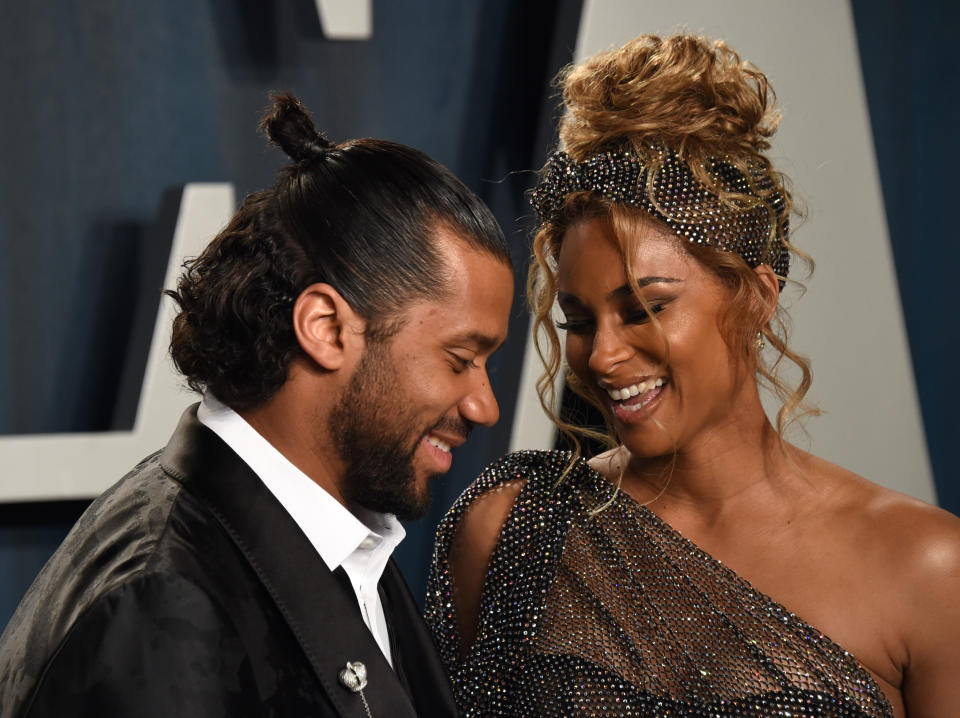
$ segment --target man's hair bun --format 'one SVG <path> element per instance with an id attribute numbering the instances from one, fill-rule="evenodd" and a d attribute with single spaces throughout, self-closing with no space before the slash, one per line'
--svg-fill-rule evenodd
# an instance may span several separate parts
<path id="1" fill-rule="evenodd" d="M 322 159 L 336 146 L 327 140 L 317 129 L 308 112 L 293 94 L 287 92 L 272 94 L 273 106 L 260 122 L 259 129 L 265 133 L 271 143 L 279 147 L 295 162 Z"/>

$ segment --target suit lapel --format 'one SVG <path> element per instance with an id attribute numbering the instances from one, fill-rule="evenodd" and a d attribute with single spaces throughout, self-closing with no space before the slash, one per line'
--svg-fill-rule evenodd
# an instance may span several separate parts
<path id="1" fill-rule="evenodd" d="M 228 446 L 196 419 L 196 406 L 186 412 L 160 460 L 165 470 L 202 498 L 253 569 L 287 621 L 332 702 L 344 717 L 366 718 L 366 714 L 360 697 L 342 685 L 337 677 L 348 661 L 366 664 L 369 684 L 364 691 L 372 716 L 417 716 L 406 692 L 362 620 L 355 596 L 349 586 L 336 579 L 288 513 L 248 466 Z"/>
<path id="2" fill-rule="evenodd" d="M 388 564 L 381 581 L 391 634 L 400 649 L 394 655 L 394 663 L 412 697 L 419 715 L 441 717 L 459 715 L 450 687 L 449 681 L 435 646 L 406 583 L 392 559 Z"/>

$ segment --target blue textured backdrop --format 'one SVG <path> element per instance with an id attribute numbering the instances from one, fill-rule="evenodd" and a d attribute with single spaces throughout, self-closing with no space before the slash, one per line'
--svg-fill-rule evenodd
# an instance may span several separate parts
<path id="1" fill-rule="evenodd" d="M 953 288 L 960 265 L 960 248 L 955 211 L 960 189 L 960 137 L 956 128 L 960 111 L 960 61 L 956 49 L 956 32 L 960 25 L 960 5 L 934 0 L 906 4 L 895 0 L 853 0 L 853 8 L 888 223 L 926 436 L 940 505 L 960 515 L 960 488 L 956 467 L 960 458 L 960 390 L 953 376 L 953 362 L 960 353 L 960 324 L 953 312 Z M 883 361 L 883 357 L 864 357 L 865 361 Z"/>

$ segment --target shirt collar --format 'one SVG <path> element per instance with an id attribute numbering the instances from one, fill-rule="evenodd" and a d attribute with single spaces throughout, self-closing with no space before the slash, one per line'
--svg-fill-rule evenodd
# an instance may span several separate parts
<path id="1" fill-rule="evenodd" d="M 394 515 L 365 511 L 358 517 L 294 465 L 237 413 L 208 393 L 204 396 L 197 414 L 199 421 L 219 436 L 257 475 L 301 529 L 331 571 L 337 568 L 355 551 L 380 546 L 389 555 L 405 536 L 405 531 Z"/>

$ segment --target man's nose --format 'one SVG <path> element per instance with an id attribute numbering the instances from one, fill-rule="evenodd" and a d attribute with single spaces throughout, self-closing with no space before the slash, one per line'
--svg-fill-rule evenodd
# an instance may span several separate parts
<path id="1" fill-rule="evenodd" d="M 487 372 L 484 369 L 478 373 L 477 384 L 469 394 L 461 401 L 460 408 L 461 417 L 474 424 L 484 426 L 493 426 L 499 419 L 499 406 L 491 386 Z"/>

